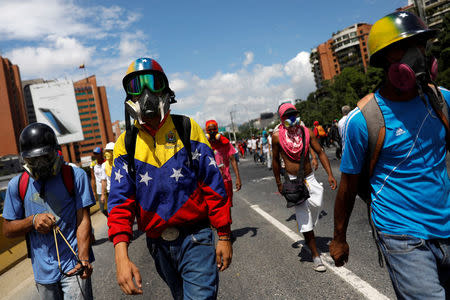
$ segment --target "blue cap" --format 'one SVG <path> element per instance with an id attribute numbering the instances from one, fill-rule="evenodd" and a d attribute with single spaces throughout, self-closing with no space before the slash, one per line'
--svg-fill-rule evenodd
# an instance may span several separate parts
<path id="1" fill-rule="evenodd" d="M 98 154 L 102 153 L 102 151 L 101 147 L 96 147 L 95 149 L 94 147 L 93 153 Z"/>

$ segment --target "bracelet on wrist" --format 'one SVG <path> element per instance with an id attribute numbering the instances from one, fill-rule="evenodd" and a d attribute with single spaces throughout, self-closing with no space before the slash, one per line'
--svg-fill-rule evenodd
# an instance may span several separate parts
<path id="1" fill-rule="evenodd" d="M 217 240 L 222 241 L 231 241 L 231 238 L 229 237 L 219 237 L 219 239 Z"/>
<path id="2" fill-rule="evenodd" d="M 36 213 L 37 214 L 34 214 L 32 221 L 32 225 L 34 229 L 35 227 L 35 220 L 36 216 L 40 213 Z"/>

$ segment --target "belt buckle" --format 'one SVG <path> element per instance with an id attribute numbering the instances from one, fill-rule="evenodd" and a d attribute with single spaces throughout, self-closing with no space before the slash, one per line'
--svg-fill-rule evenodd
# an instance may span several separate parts
<path id="1" fill-rule="evenodd" d="M 176 240 L 179 236 L 180 232 L 176 227 L 171 226 L 164 229 L 161 234 L 161 238 L 166 241 L 172 241 Z"/>

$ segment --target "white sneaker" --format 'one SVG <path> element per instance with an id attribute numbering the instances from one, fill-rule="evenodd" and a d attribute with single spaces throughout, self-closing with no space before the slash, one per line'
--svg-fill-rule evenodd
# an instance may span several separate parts
<path id="1" fill-rule="evenodd" d="M 318 272 L 325 272 L 326 270 L 326 268 L 323 263 L 320 257 L 318 256 L 313 258 L 313 269 Z"/>

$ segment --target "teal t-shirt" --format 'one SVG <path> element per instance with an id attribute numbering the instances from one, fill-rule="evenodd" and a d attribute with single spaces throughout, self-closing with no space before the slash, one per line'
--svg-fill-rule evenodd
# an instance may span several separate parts
<path id="1" fill-rule="evenodd" d="M 380 231 L 390 234 L 405 234 L 426 239 L 450 237 L 450 183 L 446 166 L 446 154 L 445 129 L 442 123 L 427 101 L 426 106 L 419 96 L 406 102 L 396 102 L 383 98 L 377 90 L 375 96 L 385 119 L 386 133 L 383 147 L 371 180 L 372 190 L 372 217 L 375 225 Z M 350 174 L 359 174 L 362 168 L 368 143 L 367 124 L 359 108 L 355 108 L 349 115 L 344 128 L 344 141 L 343 154 L 340 168 L 342 172 Z M 450 103 L 450 91 L 441 88 L 446 102 Z"/>

